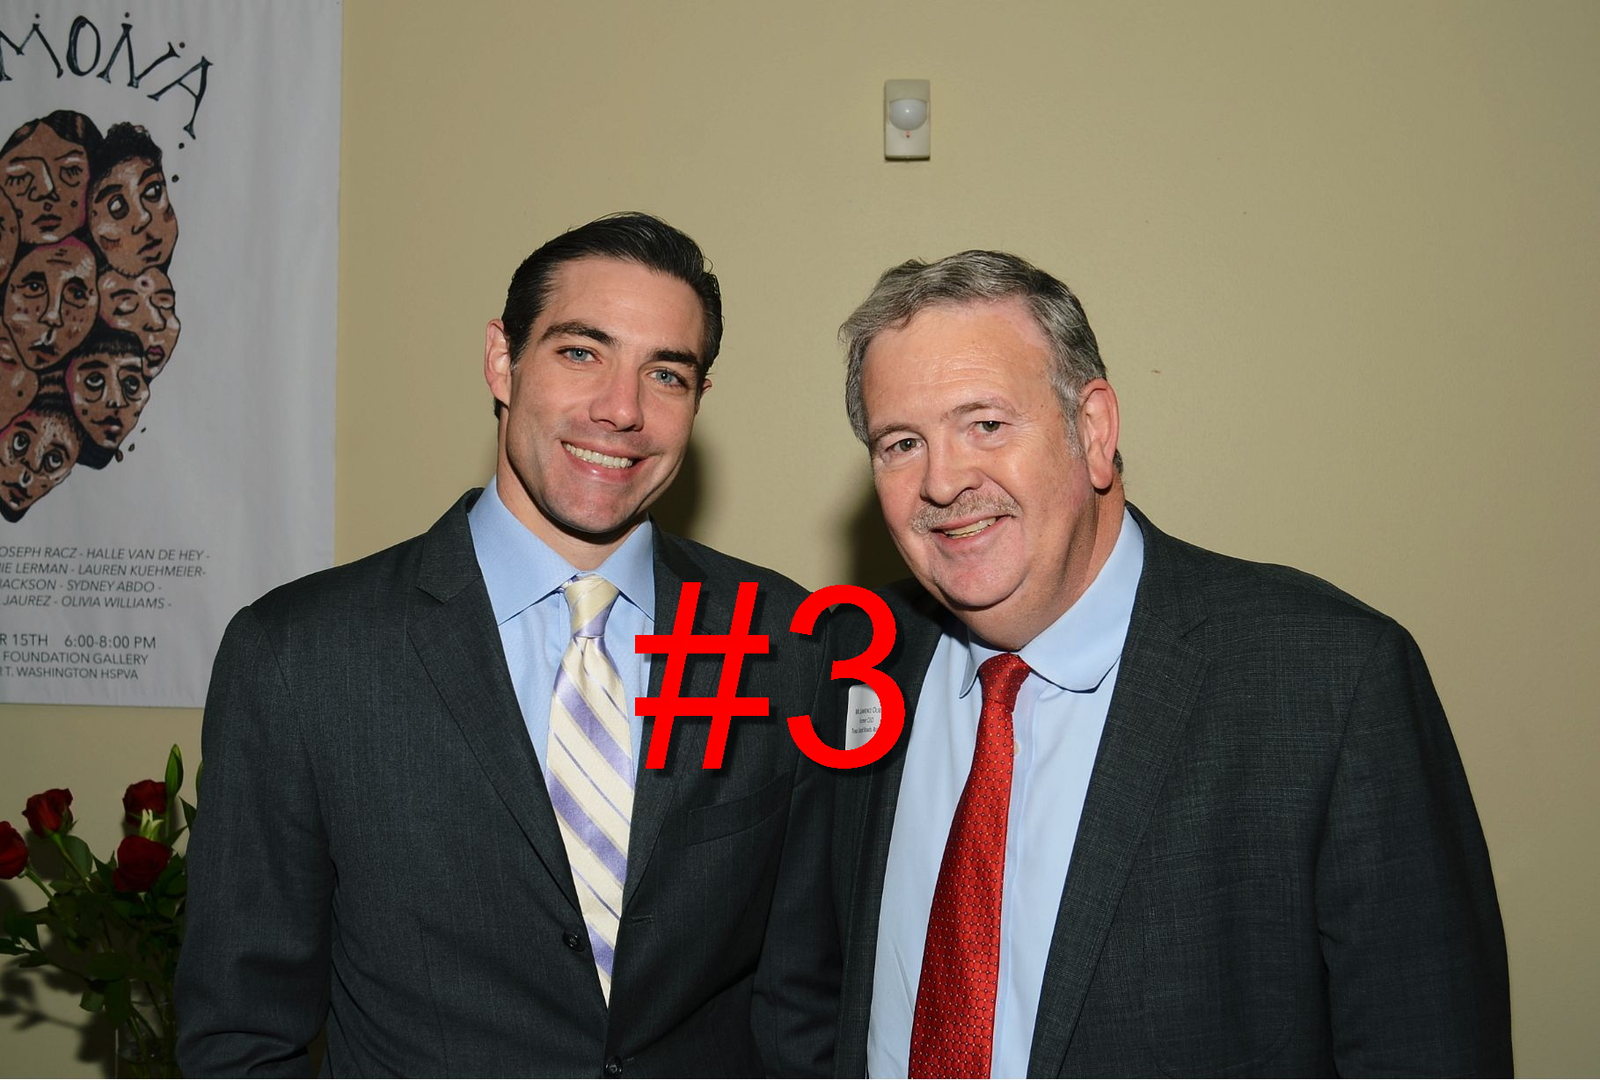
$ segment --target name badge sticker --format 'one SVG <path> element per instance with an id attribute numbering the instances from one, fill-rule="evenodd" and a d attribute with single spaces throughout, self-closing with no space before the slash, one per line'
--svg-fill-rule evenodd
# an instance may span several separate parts
<path id="1" fill-rule="evenodd" d="M 845 751 L 852 751 L 864 745 L 878 732 L 882 718 L 882 708 L 877 693 L 866 685 L 858 684 L 849 687 L 847 701 L 847 724 L 845 738 Z"/>

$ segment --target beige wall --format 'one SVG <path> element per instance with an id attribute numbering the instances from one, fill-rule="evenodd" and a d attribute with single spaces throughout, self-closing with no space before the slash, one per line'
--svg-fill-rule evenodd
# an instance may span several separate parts
<path id="1" fill-rule="evenodd" d="M 1121 396 L 1130 495 L 1168 531 L 1233 554 L 1294 564 L 1330 579 L 1401 619 L 1421 642 L 1456 730 L 1494 857 L 1510 948 L 1519 1071 L 1532 1075 L 1600 1071 L 1595 775 L 1600 774 L 1599 578 L 1589 557 L 1600 489 L 1600 320 L 1587 313 L 1600 276 L 1600 5 L 1355 4 L 569 3 L 352 0 L 346 5 L 336 534 L 338 558 L 350 559 L 419 531 L 491 468 L 492 420 L 480 373 L 482 332 L 518 259 L 553 232 L 616 208 L 655 210 L 702 241 L 723 280 L 729 317 L 723 358 L 696 435 L 697 455 L 668 516 L 712 544 L 778 567 L 810 586 L 887 574 L 863 460 L 843 421 L 834 327 L 888 263 L 983 245 L 1018 250 L 1065 278 L 1085 300 Z M 198 751 L 197 712 L 1 707 L 0 806 L 11 819 L 34 789 L 70 785 L 90 841 L 110 845 L 122 784 L 156 771 L 168 742 Z M 88 1075 L 70 996 L 40 998 L 52 1020 L 20 1033 L 0 1016 L 0 1070 Z M 923 164 L 881 160 L 880 84 L 893 76 L 933 80 L 934 158 Z"/>

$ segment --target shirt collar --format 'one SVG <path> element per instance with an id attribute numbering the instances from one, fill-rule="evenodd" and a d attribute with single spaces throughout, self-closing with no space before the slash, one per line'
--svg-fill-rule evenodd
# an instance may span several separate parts
<path id="1" fill-rule="evenodd" d="M 559 589 L 579 572 L 522 524 L 506 507 L 498 494 L 497 481 L 492 477 L 468 514 L 470 531 L 497 625 L 501 625 Z M 617 587 L 621 596 L 654 622 L 654 563 L 653 524 L 646 518 L 594 572 Z"/>
<path id="2" fill-rule="evenodd" d="M 1108 559 L 1083 595 L 1062 615 L 1018 652 L 1033 672 L 1063 690 L 1090 693 L 1098 688 L 1118 661 L 1125 641 L 1143 563 L 1144 543 L 1140 527 L 1125 508 L 1119 535 Z M 1001 652 L 965 630 L 966 666 L 962 677 L 960 696 L 964 698 L 972 691 L 980 663 Z"/>

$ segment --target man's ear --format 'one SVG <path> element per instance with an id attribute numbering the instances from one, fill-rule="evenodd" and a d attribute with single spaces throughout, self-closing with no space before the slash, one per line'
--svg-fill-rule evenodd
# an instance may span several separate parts
<path id="1" fill-rule="evenodd" d="M 1115 459 L 1120 431 L 1119 405 L 1114 390 L 1106 380 L 1097 378 L 1087 383 L 1079 392 L 1078 437 L 1092 485 L 1097 491 L 1108 491 L 1116 476 Z"/>
<path id="2" fill-rule="evenodd" d="M 702 375 L 700 379 L 700 383 L 695 402 L 695 409 L 697 413 L 703 398 L 711 389 L 713 384 L 709 375 Z"/>
<path id="3" fill-rule="evenodd" d="M 508 406 L 510 401 L 512 360 L 509 343 L 501 320 L 495 319 L 487 323 L 484 360 L 484 373 L 485 379 L 494 397 L 500 404 Z"/>

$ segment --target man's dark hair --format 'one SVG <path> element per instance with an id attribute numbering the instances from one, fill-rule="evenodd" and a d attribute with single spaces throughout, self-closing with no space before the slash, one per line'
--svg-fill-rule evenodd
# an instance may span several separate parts
<path id="1" fill-rule="evenodd" d="M 535 250 L 517 269 L 508 288 L 502 320 L 513 364 L 517 362 L 526 348 L 533 325 L 551 295 L 557 270 L 565 263 L 593 256 L 626 260 L 679 279 L 689 286 L 701 300 L 704 318 L 704 336 L 699 357 L 702 381 L 719 351 L 723 328 L 720 287 L 701 249 L 689 236 L 654 216 L 636 211 L 605 216 L 561 234 Z"/>
<path id="2" fill-rule="evenodd" d="M 162 151 L 144 127 L 127 122 L 118 122 L 108 129 L 92 162 L 92 183 L 96 184 L 115 166 L 129 160 L 146 159 L 158 170 L 163 166 Z"/>

